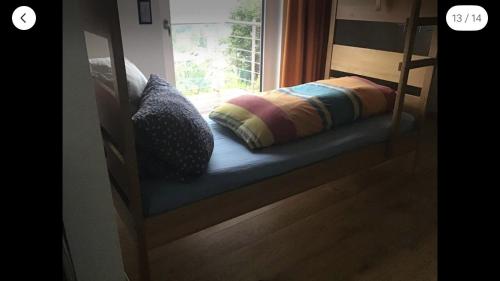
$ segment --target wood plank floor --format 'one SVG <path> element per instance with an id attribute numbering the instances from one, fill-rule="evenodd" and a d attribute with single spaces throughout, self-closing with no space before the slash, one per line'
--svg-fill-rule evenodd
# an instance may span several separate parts
<path id="1" fill-rule="evenodd" d="M 414 174 L 410 173 L 412 165 L 412 155 L 379 166 L 359 174 L 329 183 L 168 244 L 150 251 L 151 274 L 154 281 L 208 280 L 248 281 L 269 280 L 279 281 L 292 280 L 375 280 L 379 281 L 400 280 L 437 280 L 437 215 L 436 136 L 435 127 L 431 123 L 426 130 L 418 171 Z M 125 265 L 133 276 L 131 248 L 123 237 L 122 242 Z M 395 168 L 406 164 L 406 172 L 395 173 Z"/>

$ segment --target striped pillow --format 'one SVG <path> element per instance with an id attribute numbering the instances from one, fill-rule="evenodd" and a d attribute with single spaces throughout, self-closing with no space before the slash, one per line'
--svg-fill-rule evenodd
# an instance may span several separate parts
<path id="1" fill-rule="evenodd" d="M 386 87 L 356 76 L 345 77 L 323 80 L 274 90 L 253 95 L 243 95 L 229 100 L 214 109 L 209 116 L 214 121 L 230 129 L 252 149 L 265 147 L 280 143 L 285 143 L 300 138 L 319 133 L 364 118 L 391 111 L 394 105 L 395 93 L 393 89 Z"/>

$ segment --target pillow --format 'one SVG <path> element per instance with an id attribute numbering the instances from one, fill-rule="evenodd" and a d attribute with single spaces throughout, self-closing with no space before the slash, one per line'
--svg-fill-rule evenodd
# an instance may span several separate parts
<path id="1" fill-rule="evenodd" d="M 185 179 L 203 174 L 207 168 L 214 146 L 213 135 L 207 123 L 194 106 L 172 85 L 156 75 L 151 75 L 144 90 L 139 109 L 132 117 L 135 129 L 139 171 L 141 177 L 155 177 Z"/>
<path id="2" fill-rule="evenodd" d="M 274 90 L 254 95 L 244 95 L 228 100 L 213 110 L 209 115 L 212 120 L 230 129 L 252 149 L 265 147 L 280 143 L 284 143 L 356 121 L 361 118 L 365 118 L 390 111 L 394 107 L 395 95 L 394 90 L 359 77 L 352 76 L 323 80 Z"/>
<path id="3" fill-rule="evenodd" d="M 127 59 L 125 59 L 125 63 L 127 79 L 129 97 L 131 108 L 131 113 L 132 115 L 137 111 L 141 95 L 147 82 L 146 78 L 140 70 L 131 62 Z M 111 66 L 110 58 L 108 57 L 106 58 L 97 58 L 89 59 L 92 77 L 96 80 L 97 84 L 102 87 L 106 87 L 111 90 L 114 89 L 114 79 Z"/>

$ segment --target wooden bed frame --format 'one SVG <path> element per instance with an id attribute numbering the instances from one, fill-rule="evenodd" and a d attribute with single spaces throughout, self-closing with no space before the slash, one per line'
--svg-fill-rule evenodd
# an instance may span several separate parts
<path id="1" fill-rule="evenodd" d="M 150 217 L 144 217 L 137 166 L 133 128 L 131 121 L 121 34 L 116 0 L 85 0 L 80 3 L 84 30 L 107 39 L 115 78 L 115 94 L 96 87 L 96 96 L 110 178 L 116 210 L 135 240 L 140 264 L 140 280 L 146 281 L 150 279 L 148 251 L 164 244 L 299 193 L 331 181 L 376 165 L 400 155 L 415 152 L 418 146 L 418 135 L 404 136 L 398 135 L 401 111 L 412 112 L 421 122 L 425 116 L 429 91 L 433 74 L 437 50 L 436 44 L 437 36 L 435 29 L 428 57 L 411 56 L 417 25 L 436 25 L 436 18 L 419 18 L 421 0 L 414 0 L 410 16 L 407 20 L 404 53 L 398 53 L 352 47 L 334 44 L 334 35 L 338 6 L 337 0 L 333 0 L 329 42 L 329 48 L 325 78 L 329 78 L 332 70 L 355 74 L 374 79 L 378 82 L 398 83 L 398 93 L 393 118 L 390 140 L 384 143 L 369 145 L 302 168 L 190 204 L 162 214 Z M 421 88 L 420 96 L 405 95 L 408 85 Z"/>

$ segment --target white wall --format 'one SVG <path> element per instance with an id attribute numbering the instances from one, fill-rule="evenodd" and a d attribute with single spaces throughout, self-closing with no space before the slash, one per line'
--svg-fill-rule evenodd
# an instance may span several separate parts
<path id="1" fill-rule="evenodd" d="M 96 102 L 89 71 L 84 39 L 77 7 L 76 0 L 65 0 L 63 4 L 63 220 L 65 227 L 69 246 L 74 264 L 76 275 L 79 281 L 124 281 L 124 270 L 120 252 L 118 236 L 113 213 L 111 192 L 106 170 L 102 142 L 99 129 Z"/>
<path id="2" fill-rule="evenodd" d="M 281 56 L 281 45 L 283 13 L 283 0 L 269 0 L 265 1 L 265 5 L 264 27 L 263 56 L 262 79 L 262 90 L 266 91 L 279 88 Z"/>
<path id="3" fill-rule="evenodd" d="M 158 74 L 162 77 L 166 77 L 164 53 L 163 32 L 162 22 L 164 13 L 160 9 L 160 0 L 151 0 L 152 18 L 152 24 L 139 24 L 137 2 L 137 0 L 117 0 L 118 3 L 123 45 L 125 56 L 137 66 L 144 74 L 148 79 L 150 74 Z M 109 52 L 104 48 L 105 44 L 100 38 L 86 34 L 86 38 L 89 57 L 98 57 L 109 56 Z"/>
<path id="4" fill-rule="evenodd" d="M 202 23 L 219 22 L 228 18 L 231 12 L 239 3 L 234 0 L 171 0 L 170 5 L 175 14 L 172 14 L 172 22 L 177 24 L 186 23 Z M 160 0 L 164 2 L 168 0 Z"/>

